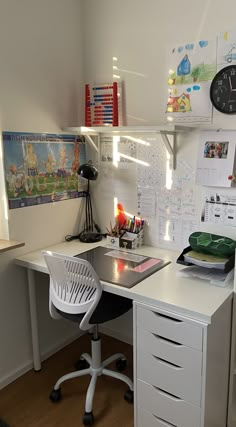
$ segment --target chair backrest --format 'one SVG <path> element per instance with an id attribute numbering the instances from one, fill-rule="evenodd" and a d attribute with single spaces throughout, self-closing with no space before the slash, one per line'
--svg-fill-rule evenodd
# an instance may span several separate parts
<path id="1" fill-rule="evenodd" d="M 63 255 L 49 251 L 42 251 L 50 274 L 50 291 L 49 302 L 59 310 L 71 314 L 77 314 L 86 313 L 80 323 L 80 329 L 85 330 L 90 329 L 92 325 L 88 323 L 102 295 L 102 286 L 98 277 L 95 271 L 89 262 L 79 258 Z"/>

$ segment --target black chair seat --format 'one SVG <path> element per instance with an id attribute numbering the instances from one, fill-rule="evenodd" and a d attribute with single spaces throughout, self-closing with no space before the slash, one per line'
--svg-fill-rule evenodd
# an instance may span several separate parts
<path id="1" fill-rule="evenodd" d="M 120 316 L 129 311 L 132 307 L 132 300 L 121 296 L 112 294 L 108 292 L 103 291 L 99 302 L 94 312 L 91 317 L 90 322 L 92 324 L 100 324 L 114 319 Z M 80 323 L 85 313 L 76 314 L 72 314 L 66 313 L 57 309 L 57 311 L 62 317 L 75 322 Z"/>

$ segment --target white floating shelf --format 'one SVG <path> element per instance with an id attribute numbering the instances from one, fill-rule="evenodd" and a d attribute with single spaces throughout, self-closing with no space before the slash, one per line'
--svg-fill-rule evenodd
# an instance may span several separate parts
<path id="1" fill-rule="evenodd" d="M 166 125 L 162 126 L 120 126 L 114 127 L 110 126 L 94 127 L 87 127 L 83 126 L 77 127 L 69 127 L 63 128 L 63 131 L 77 134 L 86 135 L 98 135 L 102 133 L 121 134 L 137 133 L 141 134 L 146 133 L 163 133 L 171 135 L 181 132 L 188 132 L 193 129 L 189 127 L 176 125 Z"/>
<path id="2" fill-rule="evenodd" d="M 148 133 L 153 134 L 160 134 L 161 138 L 167 149 L 172 158 L 173 169 L 177 168 L 176 167 L 176 134 L 186 132 L 193 130 L 193 128 L 185 126 L 173 125 L 166 125 L 162 126 L 120 126 L 114 127 L 110 126 L 94 127 L 87 127 L 83 126 L 77 127 L 69 127 L 63 128 L 63 131 L 77 135 L 83 135 L 94 149 L 98 152 L 99 138 L 101 134 L 121 135 L 139 134 L 139 135 Z M 97 145 L 92 139 L 93 135 L 94 136 L 98 137 Z M 168 139 L 171 135 L 173 140 Z"/>

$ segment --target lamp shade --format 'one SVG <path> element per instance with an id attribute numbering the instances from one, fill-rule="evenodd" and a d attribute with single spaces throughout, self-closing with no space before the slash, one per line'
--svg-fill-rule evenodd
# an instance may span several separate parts
<path id="1" fill-rule="evenodd" d="M 97 168 L 93 165 L 92 161 L 89 161 L 89 162 L 80 166 L 77 172 L 80 176 L 87 179 L 88 180 L 96 180 L 98 176 L 98 172 Z"/>

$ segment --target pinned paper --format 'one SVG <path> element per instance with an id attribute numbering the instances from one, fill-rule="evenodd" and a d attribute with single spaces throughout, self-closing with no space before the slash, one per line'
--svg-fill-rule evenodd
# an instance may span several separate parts
<path id="1" fill-rule="evenodd" d="M 231 187 L 235 185 L 234 181 L 229 179 L 229 176 L 234 174 L 235 167 L 235 157 L 236 145 L 235 140 L 236 136 L 236 132 L 229 132 L 205 132 L 201 134 L 197 165 L 196 184 L 208 186 L 227 187 Z"/>

